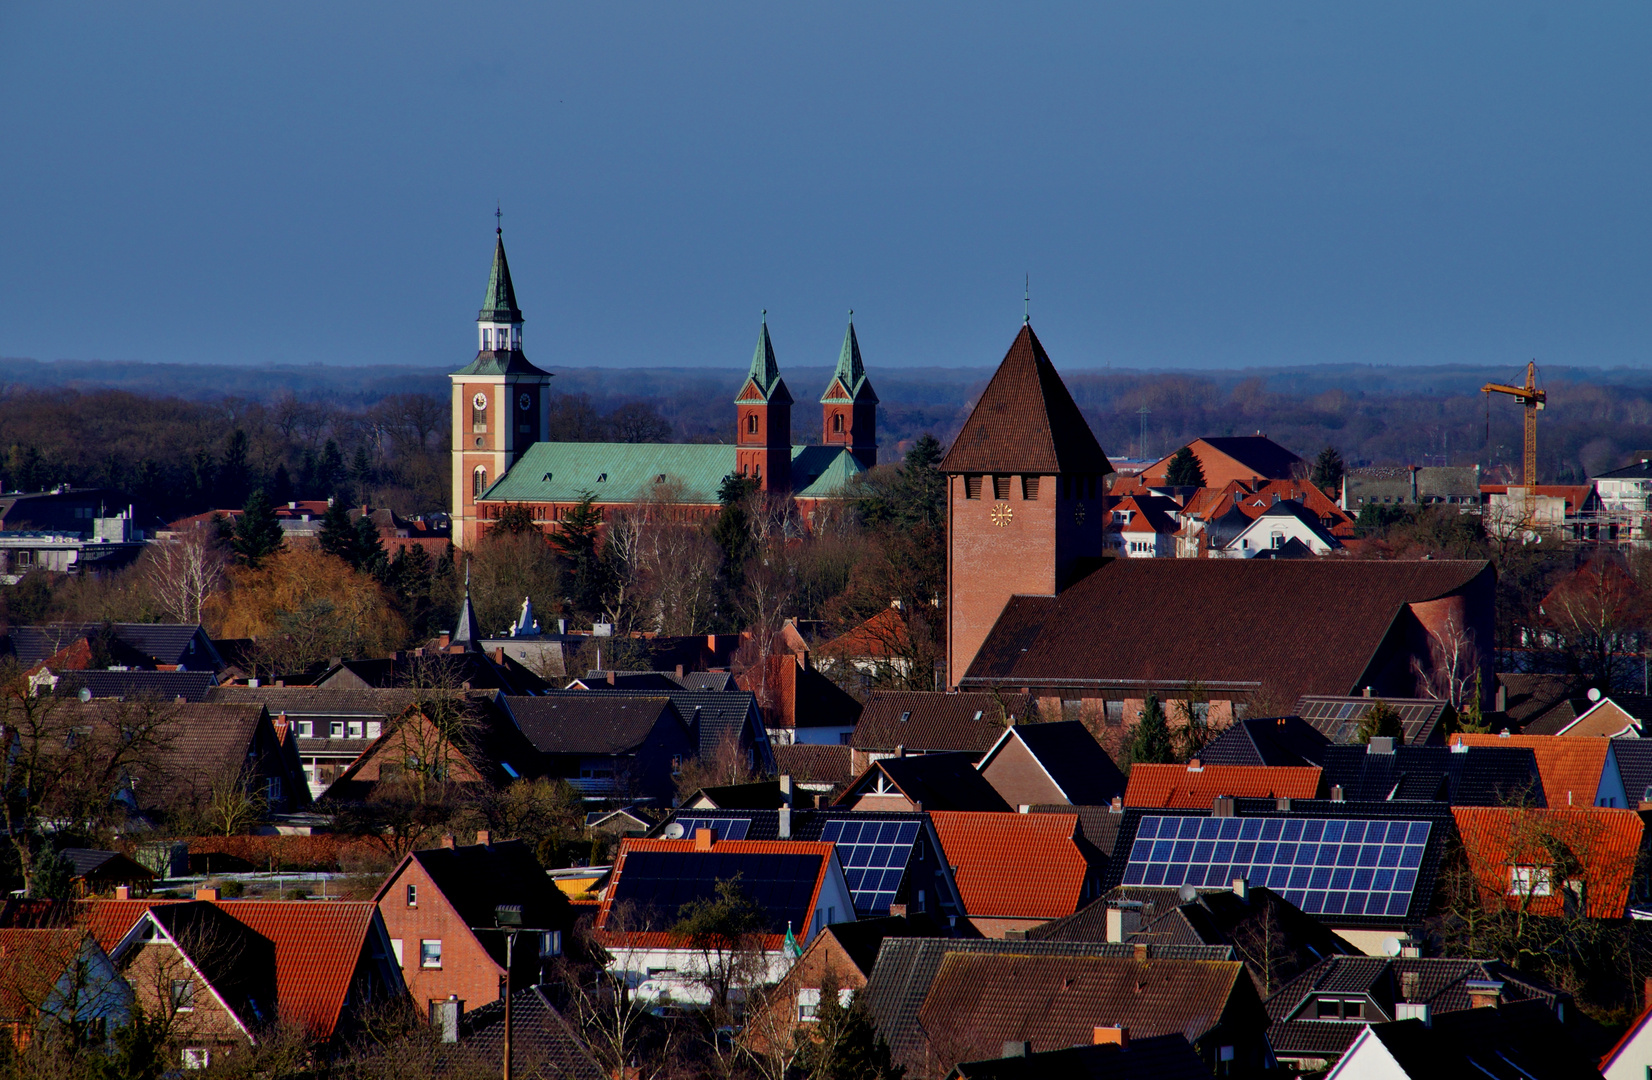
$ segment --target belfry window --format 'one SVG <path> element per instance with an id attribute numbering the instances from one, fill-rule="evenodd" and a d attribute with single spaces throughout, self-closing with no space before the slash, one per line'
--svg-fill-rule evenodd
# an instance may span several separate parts
<path id="1" fill-rule="evenodd" d="M 747 415 L 746 429 L 748 434 L 754 434 L 758 433 L 759 425 L 758 417 L 754 412 Z"/>
<path id="2" fill-rule="evenodd" d="M 486 490 L 488 486 L 487 470 L 483 467 L 479 466 L 473 471 L 473 498 L 480 498 Z"/>
<path id="3" fill-rule="evenodd" d="M 482 348 L 485 352 L 491 350 L 492 330 L 485 327 L 482 331 Z"/>
<path id="4" fill-rule="evenodd" d="M 979 475 L 967 475 L 965 479 L 965 493 L 966 499 L 977 500 L 981 498 L 983 477 Z"/>
<path id="5" fill-rule="evenodd" d="M 998 501 L 1007 501 L 1010 496 L 1010 476 L 993 476 L 993 485 L 994 499 Z"/>
<path id="6" fill-rule="evenodd" d="M 832 431 L 840 435 L 844 430 L 843 417 L 841 413 L 832 415 Z"/>

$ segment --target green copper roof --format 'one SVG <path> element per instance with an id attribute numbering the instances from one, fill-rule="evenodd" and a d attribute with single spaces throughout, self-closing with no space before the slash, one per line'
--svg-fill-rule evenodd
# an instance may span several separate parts
<path id="1" fill-rule="evenodd" d="M 765 401 L 791 400 L 780 376 L 774 350 L 767 326 L 765 311 L 759 337 L 748 375 L 748 382 L 754 383 Z M 740 392 L 744 393 L 745 382 Z"/>
<path id="2" fill-rule="evenodd" d="M 485 500 L 519 502 L 575 502 L 588 490 L 604 503 L 632 502 L 649 496 L 661 482 L 677 486 L 677 501 L 700 504 L 715 504 L 721 480 L 736 469 L 736 446 L 721 444 L 652 444 L 541 442 L 530 447 L 516 464 L 484 493 Z M 793 446 L 793 493 L 803 497 L 822 497 L 836 493 L 850 476 L 864 470 L 849 451 L 841 447 Z"/>
<path id="3" fill-rule="evenodd" d="M 850 312 L 850 319 L 836 368 L 826 390 L 821 399 L 821 403 L 852 403 L 856 401 L 869 401 L 875 403 L 877 399 L 866 376 Z M 846 396 L 832 393 L 840 385 L 846 392 Z"/>
<path id="4" fill-rule="evenodd" d="M 549 378 L 554 377 L 527 360 L 519 349 L 508 352 L 498 351 L 481 351 L 471 363 L 451 374 L 455 376 L 468 375 L 529 375 Z"/>
<path id="5" fill-rule="evenodd" d="M 502 232 L 496 232 L 496 248 L 483 305 L 478 317 L 478 322 L 498 322 L 515 323 L 523 321 L 523 316 L 517 305 L 502 239 Z"/>

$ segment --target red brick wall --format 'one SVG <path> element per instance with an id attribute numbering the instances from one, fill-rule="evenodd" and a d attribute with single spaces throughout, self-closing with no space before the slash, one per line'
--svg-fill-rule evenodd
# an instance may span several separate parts
<path id="1" fill-rule="evenodd" d="M 465 1002 L 466 1010 L 498 999 L 503 967 L 492 959 L 416 862 L 407 861 L 393 877 L 378 907 L 391 939 L 402 941 L 402 972 L 415 1006 L 425 1016 L 430 1002 L 456 995 Z M 420 942 L 424 939 L 440 939 L 443 944 L 441 969 L 420 968 Z M 406 902 L 406 887 L 410 882 L 417 887 L 417 907 L 409 907 Z M 517 941 L 518 952 L 536 946 L 529 936 Z"/>
<path id="2" fill-rule="evenodd" d="M 1024 500 L 1019 477 L 1011 477 L 1007 501 L 994 499 L 992 476 L 983 476 L 980 499 L 966 499 L 965 476 L 953 475 L 948 478 L 948 684 L 957 685 L 1010 597 L 1016 594 L 1053 595 L 1056 591 L 1056 528 L 1057 500 L 1052 489 L 1055 477 L 1042 478 L 1039 502 Z M 995 524 L 993 510 L 1002 507 L 1009 511 L 1006 524 Z"/>

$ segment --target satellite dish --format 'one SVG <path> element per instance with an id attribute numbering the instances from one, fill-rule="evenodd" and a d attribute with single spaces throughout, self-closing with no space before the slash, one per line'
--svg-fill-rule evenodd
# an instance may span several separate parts
<path id="1" fill-rule="evenodd" d="M 1590 702 L 1598 702 L 1602 696 L 1601 691 L 1597 688 L 1590 688 L 1587 692 L 1587 697 Z"/>
<path id="2" fill-rule="evenodd" d="M 1390 936 L 1385 938 L 1382 943 L 1382 948 L 1385 955 L 1392 957 L 1399 956 L 1402 948 L 1401 940 L 1397 937 Z"/>
<path id="3" fill-rule="evenodd" d="M 1195 901 L 1198 897 L 1198 889 L 1194 886 L 1189 884 L 1181 886 L 1178 892 L 1178 898 L 1183 903 L 1189 903 Z"/>
<path id="4" fill-rule="evenodd" d="M 81 703 L 86 703 L 91 701 L 93 697 L 92 691 L 88 688 L 83 687 L 79 690 L 78 699 Z"/>
<path id="5" fill-rule="evenodd" d="M 685 831 L 684 827 L 681 823 L 673 821 L 665 826 L 662 834 L 664 838 L 673 840 L 682 839 L 685 835 Z"/>

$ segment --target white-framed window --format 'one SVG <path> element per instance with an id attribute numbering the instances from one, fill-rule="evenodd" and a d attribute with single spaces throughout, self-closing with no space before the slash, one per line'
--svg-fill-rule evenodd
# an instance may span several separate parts
<path id="1" fill-rule="evenodd" d="M 192 979 L 182 979 L 172 980 L 170 986 L 170 997 L 172 1006 L 175 1011 L 192 1011 L 194 998 L 194 983 Z"/>
<path id="2" fill-rule="evenodd" d="M 416 883 L 408 883 L 405 888 L 406 904 L 409 907 L 417 907 L 417 887 Z"/>
<path id="3" fill-rule="evenodd" d="M 821 992 L 819 988 L 806 988 L 798 990 L 797 1003 L 797 1017 L 799 1022 L 817 1022 L 821 999 Z M 851 1003 L 854 992 L 852 988 L 839 988 L 838 993 L 838 1005 L 843 1008 L 848 1008 Z"/>
<path id="4" fill-rule="evenodd" d="M 211 1054 L 209 1049 L 196 1047 L 185 1047 L 181 1053 L 182 1067 L 186 1070 L 204 1070 L 210 1066 Z"/>
<path id="5" fill-rule="evenodd" d="M 332 721 L 329 725 L 329 737 L 334 738 L 340 738 L 344 737 L 344 723 L 341 721 Z"/>
<path id="6" fill-rule="evenodd" d="M 1531 866 L 1511 866 L 1509 870 L 1510 881 L 1508 895 L 1513 896 L 1551 896 L 1550 868 Z"/>
<path id="7" fill-rule="evenodd" d="M 539 957 L 546 958 L 560 956 L 562 952 L 562 935 L 560 930 L 542 931 L 539 936 Z"/>
<path id="8" fill-rule="evenodd" d="M 380 738 L 382 731 L 382 721 L 366 721 L 365 729 L 366 737 L 372 739 Z"/>
<path id="9" fill-rule="evenodd" d="M 487 328 L 483 328 L 481 332 L 482 336 L 482 348 L 484 351 L 491 350 L 491 343 L 492 339 L 491 334 L 491 329 Z"/>
<path id="10" fill-rule="evenodd" d="M 306 738 L 313 737 L 314 729 L 314 725 L 312 721 L 305 720 L 297 721 L 297 736 Z"/>
<path id="11" fill-rule="evenodd" d="M 442 969 L 442 939 L 420 939 L 420 966 L 424 969 Z"/>
<path id="12" fill-rule="evenodd" d="M 488 488 L 487 471 L 484 467 L 478 466 L 473 473 L 473 497 L 480 498 Z"/>
<path id="13" fill-rule="evenodd" d="M 363 738 L 365 730 L 363 721 L 349 721 L 347 724 L 347 737 L 355 739 Z"/>

